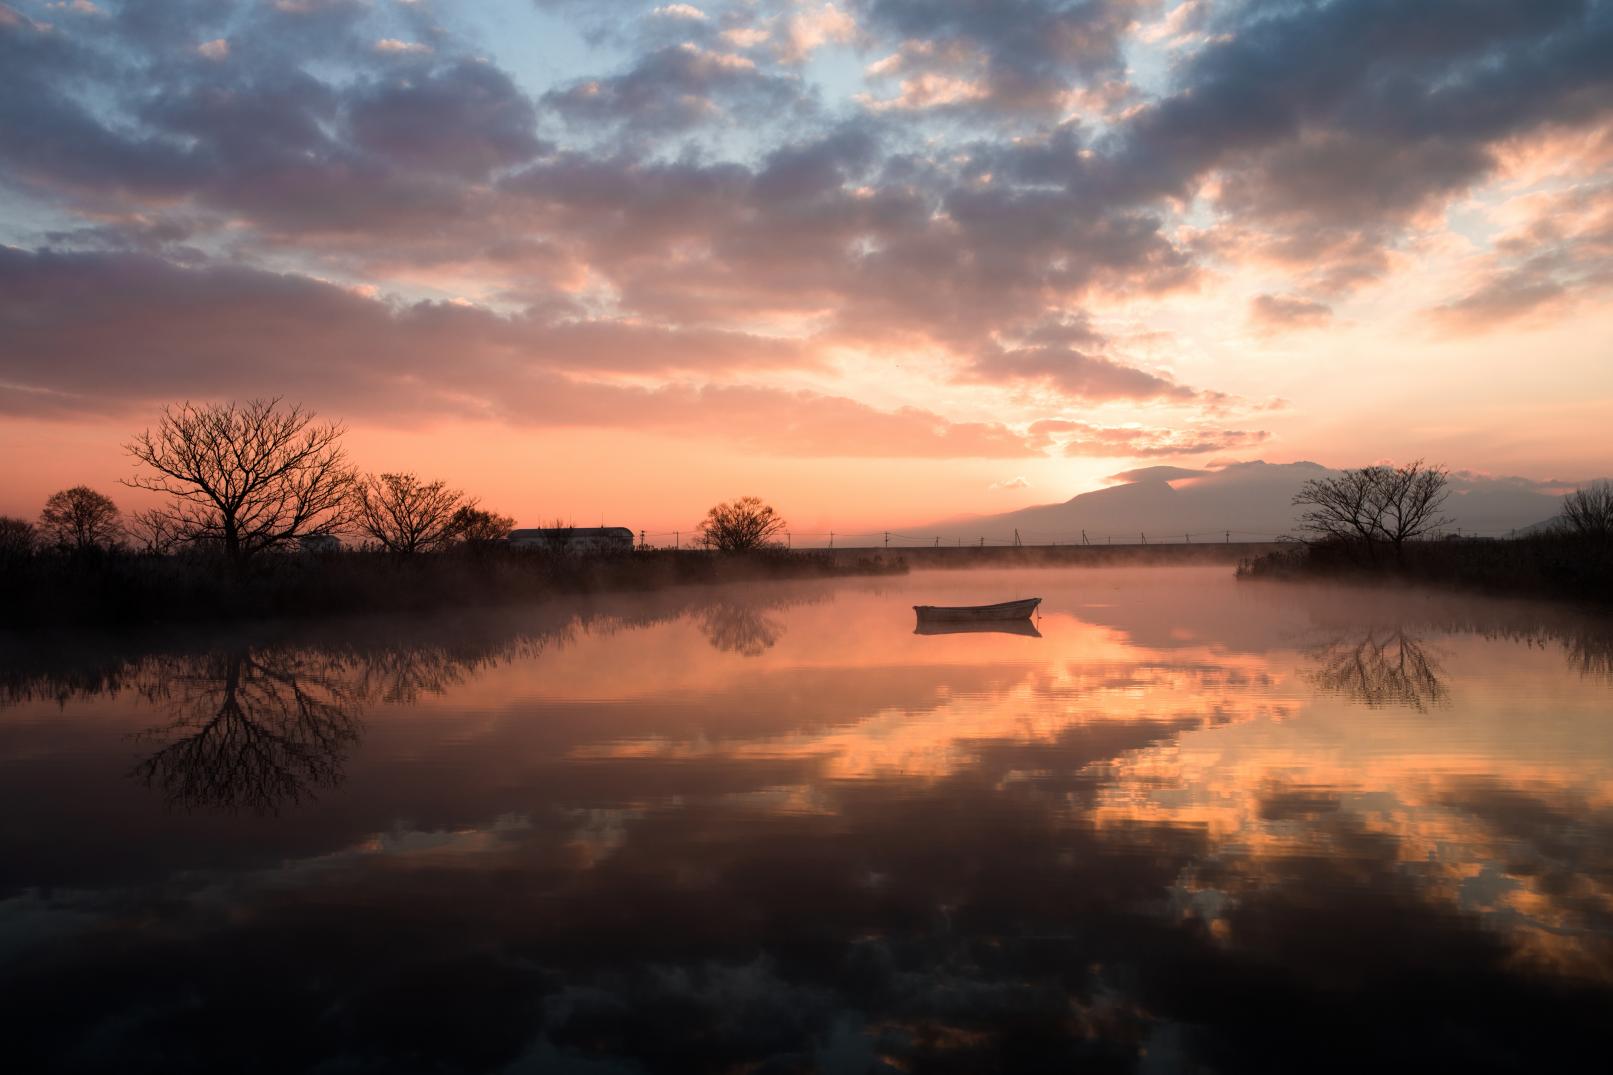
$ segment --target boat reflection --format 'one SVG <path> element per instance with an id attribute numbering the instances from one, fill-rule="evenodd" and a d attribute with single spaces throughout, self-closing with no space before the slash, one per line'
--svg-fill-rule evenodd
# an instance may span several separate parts
<path id="1" fill-rule="evenodd" d="M 969 622 L 919 621 L 913 631 L 914 635 L 1003 634 L 1039 638 L 1044 637 L 1030 618 L 1011 621 L 991 621 Z"/>

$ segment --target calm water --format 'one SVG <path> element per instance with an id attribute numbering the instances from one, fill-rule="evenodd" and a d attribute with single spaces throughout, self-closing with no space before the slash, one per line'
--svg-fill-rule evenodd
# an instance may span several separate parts
<path id="1" fill-rule="evenodd" d="M 0 1011 L 9 1070 L 208 1071 L 1308 1071 L 1377 1065 L 1542 1071 L 1608 1045 L 1613 1021 L 1613 631 L 1608 623 L 1532 605 L 1441 595 L 1236 583 L 1224 568 L 916 574 L 906 579 L 679 592 L 600 602 L 579 616 L 548 609 L 123 642 L 12 640 L 0 647 Z M 1038 634 L 914 635 L 911 606 L 1036 595 L 1046 598 Z"/>

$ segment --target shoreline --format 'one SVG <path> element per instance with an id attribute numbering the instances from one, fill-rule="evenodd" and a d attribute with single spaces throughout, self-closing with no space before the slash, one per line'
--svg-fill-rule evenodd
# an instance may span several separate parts
<path id="1" fill-rule="evenodd" d="M 1399 557 L 1386 547 L 1370 554 L 1357 544 L 1338 542 L 1295 543 L 1238 562 L 1238 579 L 1257 580 L 1421 585 L 1486 596 L 1536 598 L 1603 610 L 1613 609 L 1613 541 L 1569 533 L 1544 533 L 1515 538 L 1445 538 L 1407 543 Z"/>
<path id="2" fill-rule="evenodd" d="M 350 616 L 444 613 L 612 593 L 649 593 L 680 586 L 900 575 L 909 569 L 903 558 L 878 555 L 840 557 L 773 550 L 733 554 L 686 550 L 645 550 L 605 556 L 559 555 L 499 547 L 407 556 L 369 551 L 277 555 L 266 559 L 245 576 L 234 575 L 214 559 L 179 556 L 160 557 L 116 552 L 85 555 L 42 555 L 0 565 L 0 631 L 50 629 L 122 631 L 273 620 L 323 620 Z"/>

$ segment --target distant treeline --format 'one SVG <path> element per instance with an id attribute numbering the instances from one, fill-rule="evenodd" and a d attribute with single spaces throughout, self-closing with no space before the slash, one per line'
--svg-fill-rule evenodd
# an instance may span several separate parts
<path id="1" fill-rule="evenodd" d="M 1505 539 L 1451 537 L 1407 542 L 1397 556 L 1366 560 L 1357 544 L 1341 538 L 1300 544 L 1242 561 L 1237 573 L 1244 578 L 1396 579 L 1464 588 L 1479 591 L 1563 598 L 1613 607 L 1613 542 L 1606 537 L 1561 530 Z"/>
<path id="2" fill-rule="evenodd" d="M 703 550 L 685 552 L 626 547 L 608 553 L 574 539 L 574 528 L 562 519 L 543 531 L 543 548 L 512 547 L 513 521 L 444 483 L 401 472 L 362 474 L 347 464 L 339 423 L 316 423 L 312 411 L 270 399 L 164 407 L 157 424 L 124 446 L 139 468 L 124 484 L 163 497 L 154 507 L 126 516 L 109 496 L 82 484 L 51 495 L 36 521 L 0 516 L 0 627 L 70 626 L 94 628 L 151 623 L 406 612 L 513 603 L 594 591 L 648 590 L 683 584 L 905 572 L 903 562 L 876 554 L 852 559 L 787 552 L 775 539 L 787 524 L 770 505 L 751 495 L 713 506 L 696 531 Z"/>
<path id="3" fill-rule="evenodd" d="M 462 547 L 425 556 L 366 550 L 274 554 L 258 558 L 250 572 L 223 570 L 217 557 L 203 552 L 168 554 L 141 553 L 113 547 L 0 549 L 0 627 L 25 628 L 40 626 L 105 627 L 163 623 L 428 611 L 465 607 L 502 605 L 571 594 L 652 590 L 675 585 L 903 573 L 907 568 L 902 559 L 878 556 L 851 559 L 771 549 L 741 553 L 653 550 L 591 555 L 535 551 L 491 544 Z"/>

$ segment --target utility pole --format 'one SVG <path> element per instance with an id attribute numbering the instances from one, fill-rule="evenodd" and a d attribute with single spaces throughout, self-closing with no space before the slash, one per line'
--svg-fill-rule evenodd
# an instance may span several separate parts
<path id="1" fill-rule="evenodd" d="M 834 533 L 832 530 L 829 534 L 829 548 L 834 548 Z"/>
<path id="2" fill-rule="evenodd" d="M 1189 532 L 1188 534 L 1184 534 L 1185 541 L 1187 544 L 1191 544 L 1191 536 Z"/>
<path id="3" fill-rule="evenodd" d="M 888 530 L 884 532 L 884 547 L 888 549 L 890 541 L 890 533 Z"/>
<path id="4" fill-rule="evenodd" d="M 1140 533 L 1141 542 L 1144 546 L 1148 544 L 1145 533 Z"/>
<path id="5" fill-rule="evenodd" d="M 1226 543 L 1230 543 L 1230 531 L 1226 531 Z"/>
<path id="6" fill-rule="evenodd" d="M 791 532 L 787 529 L 786 534 L 786 542 L 787 550 L 791 548 L 793 544 Z"/>
<path id="7" fill-rule="evenodd" d="M 1018 529 L 1015 527 L 1013 542 L 1014 547 L 1021 547 L 1022 543 Z"/>
<path id="8" fill-rule="evenodd" d="M 1082 545 L 1091 545 L 1086 532 L 1084 529 L 1081 531 L 1082 541 Z"/>
<path id="9" fill-rule="evenodd" d="M 674 547 L 676 551 L 681 548 L 681 532 L 675 530 L 675 543 Z"/>
<path id="10" fill-rule="evenodd" d="M 640 547 L 641 551 L 647 549 L 647 540 L 645 531 L 641 529 L 640 536 Z"/>

